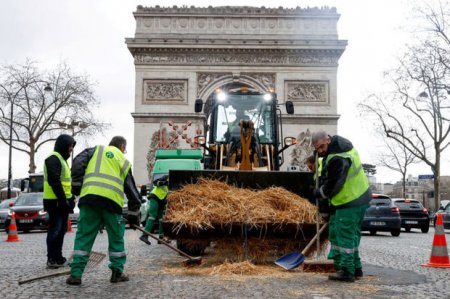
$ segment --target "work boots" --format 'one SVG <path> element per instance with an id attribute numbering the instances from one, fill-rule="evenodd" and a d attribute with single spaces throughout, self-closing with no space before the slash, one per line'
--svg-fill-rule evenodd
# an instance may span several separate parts
<path id="1" fill-rule="evenodd" d="M 81 277 L 79 276 L 73 276 L 71 275 L 67 278 L 66 283 L 66 284 L 71 285 L 81 285 Z"/>
<path id="2" fill-rule="evenodd" d="M 148 236 L 146 235 L 141 235 L 143 236 L 139 237 L 140 240 L 148 245 L 151 245 L 151 243 L 148 239 Z"/>
<path id="3" fill-rule="evenodd" d="M 357 268 L 355 269 L 355 273 L 354 275 L 356 280 L 358 280 L 362 278 L 363 277 L 363 273 L 362 268 Z"/>
<path id="4" fill-rule="evenodd" d="M 328 276 L 329 280 L 341 281 L 348 282 L 354 282 L 355 280 L 355 276 L 352 274 L 344 270 L 339 270 L 335 273 L 331 274 Z"/>
<path id="5" fill-rule="evenodd" d="M 111 283 L 113 283 L 129 281 L 129 277 L 124 274 L 117 269 L 113 268 L 112 269 L 112 274 L 110 280 Z"/>
<path id="6" fill-rule="evenodd" d="M 67 259 L 64 257 L 62 257 L 55 260 L 53 259 L 48 259 L 47 262 L 47 268 L 50 269 L 56 269 L 67 266 L 68 264 Z"/>

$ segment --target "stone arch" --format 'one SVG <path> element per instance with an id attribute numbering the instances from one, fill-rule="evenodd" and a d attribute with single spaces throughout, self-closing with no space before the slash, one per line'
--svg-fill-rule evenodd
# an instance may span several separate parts
<path id="1" fill-rule="evenodd" d="M 217 80 L 212 82 L 201 91 L 198 97 L 202 99 L 207 100 L 215 90 L 229 84 L 233 83 L 238 84 L 240 83 L 244 85 L 248 85 L 249 87 L 254 89 L 262 93 L 269 91 L 267 86 L 265 86 L 260 82 L 254 78 L 248 75 L 242 75 L 237 78 L 233 77 L 230 73 L 230 75 L 226 75 L 221 77 Z"/>

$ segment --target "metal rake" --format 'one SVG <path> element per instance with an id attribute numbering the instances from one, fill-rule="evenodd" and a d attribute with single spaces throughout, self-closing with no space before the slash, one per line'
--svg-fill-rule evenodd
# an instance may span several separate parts
<path id="1" fill-rule="evenodd" d="M 101 263 L 106 256 L 106 254 L 92 251 L 89 256 L 89 260 L 84 270 L 88 272 L 93 269 Z M 64 270 L 66 271 L 55 272 L 53 273 L 40 276 L 37 276 L 22 280 L 19 280 L 18 284 L 20 285 L 34 281 L 49 278 L 57 277 L 61 276 L 68 275 L 70 274 L 70 270 Z M 69 258 L 68 263 L 70 264 L 73 260 L 73 255 Z"/>

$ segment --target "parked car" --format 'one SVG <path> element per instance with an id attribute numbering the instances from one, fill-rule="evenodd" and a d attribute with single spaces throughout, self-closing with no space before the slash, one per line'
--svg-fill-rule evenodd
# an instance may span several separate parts
<path id="1" fill-rule="evenodd" d="M 375 235 L 379 231 L 390 232 L 392 236 L 399 236 L 401 229 L 401 219 L 399 209 L 397 206 L 395 206 L 392 200 L 389 196 L 378 194 L 373 194 L 370 203 L 370 205 L 367 209 L 364 216 L 362 226 L 362 231 L 369 231 L 371 235 Z"/>
<path id="2" fill-rule="evenodd" d="M 443 221 L 443 225 L 444 229 L 450 229 L 450 203 L 447 203 L 447 204 L 443 210 L 440 209 L 435 215 L 433 220 L 433 224 L 435 227 L 437 219 L 437 214 L 442 214 Z"/>
<path id="3" fill-rule="evenodd" d="M 17 230 L 26 232 L 38 229 L 43 230 L 47 230 L 48 226 L 48 215 L 46 211 L 44 211 L 43 204 L 43 192 L 37 192 L 35 193 L 23 193 L 18 196 L 13 206 L 11 207 L 8 218 L 6 221 L 6 230 L 8 231 L 9 226 L 11 219 L 12 212 L 14 212 L 16 221 Z"/>
<path id="4" fill-rule="evenodd" d="M 430 224 L 430 220 L 429 216 L 428 211 L 418 200 L 411 199 L 395 198 L 394 203 L 400 210 L 401 222 L 401 226 L 407 232 L 411 231 L 412 228 L 416 228 L 421 229 L 422 233 L 428 233 Z"/>
<path id="5" fill-rule="evenodd" d="M 13 206 L 16 199 L 17 198 L 12 198 L 14 199 L 7 199 L 3 200 L 0 204 L 0 229 L 5 229 L 6 227 L 6 221 L 8 217 L 8 213 L 9 213 L 11 207 Z"/>

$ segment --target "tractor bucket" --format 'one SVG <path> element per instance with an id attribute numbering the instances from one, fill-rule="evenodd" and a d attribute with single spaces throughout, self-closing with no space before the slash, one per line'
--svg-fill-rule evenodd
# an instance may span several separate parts
<path id="1" fill-rule="evenodd" d="M 281 187 L 311 201 L 314 204 L 312 193 L 314 186 L 313 173 L 308 172 L 288 171 L 228 171 L 206 170 L 170 170 L 169 175 L 169 190 L 178 190 L 187 184 L 195 184 L 200 178 L 216 179 L 238 187 L 258 190 L 273 187 Z"/>

